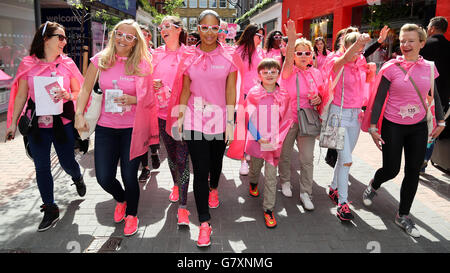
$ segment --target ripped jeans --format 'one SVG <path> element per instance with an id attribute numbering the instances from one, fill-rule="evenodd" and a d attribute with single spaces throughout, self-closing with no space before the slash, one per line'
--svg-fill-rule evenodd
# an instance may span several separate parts
<path id="1" fill-rule="evenodd" d="M 339 204 L 347 203 L 348 193 L 348 181 L 350 166 L 343 166 L 346 164 L 352 163 L 352 153 L 355 147 L 360 133 L 360 129 L 361 123 L 359 119 L 359 115 L 362 109 L 358 108 L 351 108 L 347 109 L 343 108 L 342 111 L 342 115 L 341 126 L 345 127 L 345 131 L 344 148 L 338 152 L 338 157 L 336 165 L 334 171 L 334 175 L 332 183 L 330 188 L 338 189 L 339 197 Z M 329 114 L 335 114 L 339 115 L 340 107 L 332 104 L 329 110 Z"/>

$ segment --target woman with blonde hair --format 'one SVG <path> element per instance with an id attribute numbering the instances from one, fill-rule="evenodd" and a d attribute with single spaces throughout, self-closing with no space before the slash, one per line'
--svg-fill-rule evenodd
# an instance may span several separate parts
<path id="1" fill-rule="evenodd" d="M 95 135 L 95 163 L 96 177 L 98 182 L 104 190 L 111 194 L 117 203 L 114 214 L 114 221 L 118 223 L 125 219 L 124 236 L 131 236 L 137 232 L 138 222 L 137 214 L 139 198 L 139 187 L 137 175 L 141 155 L 147 151 L 149 145 L 158 143 L 159 139 L 157 121 L 151 118 L 155 107 L 154 97 L 152 89 L 152 72 L 151 57 L 148 52 L 146 42 L 138 24 L 134 20 L 128 19 L 118 23 L 109 34 L 110 39 L 105 49 L 93 57 L 87 71 L 86 78 L 80 92 L 77 105 L 75 123 L 75 128 L 81 132 L 89 130 L 89 126 L 84 117 L 84 112 L 92 89 L 97 79 L 97 72 L 100 88 L 104 92 L 101 113 L 96 126 Z M 116 178 L 117 167 L 119 160 L 124 189 Z"/>
<path id="2" fill-rule="evenodd" d="M 286 54 L 286 59 L 283 68 L 281 85 L 289 92 L 291 109 L 290 113 L 293 123 L 284 141 L 280 157 L 279 170 L 282 192 L 287 198 L 292 196 L 290 180 L 291 176 L 290 170 L 292 151 L 295 140 L 299 151 L 300 171 L 300 199 L 303 205 L 306 210 L 313 210 L 314 206 L 312 202 L 313 168 L 313 156 L 315 144 L 315 139 L 319 132 L 315 135 L 304 135 L 300 129 L 301 125 L 298 117 L 300 109 L 312 109 L 306 111 L 316 112 L 317 118 L 319 114 L 320 104 L 325 101 L 324 86 L 322 75 L 320 71 L 313 67 L 308 67 L 312 60 L 314 52 L 313 47 L 310 41 L 303 38 L 296 40 L 295 23 L 290 19 L 287 24 L 286 31 L 288 35 L 288 42 Z"/>

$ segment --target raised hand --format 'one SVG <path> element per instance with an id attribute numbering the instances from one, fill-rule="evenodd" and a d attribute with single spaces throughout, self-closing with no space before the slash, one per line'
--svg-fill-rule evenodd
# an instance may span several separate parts
<path id="1" fill-rule="evenodd" d="M 388 33 L 389 33 L 390 29 L 386 24 L 380 31 L 380 34 L 378 40 L 377 40 L 380 44 L 384 42 L 387 37 Z"/>

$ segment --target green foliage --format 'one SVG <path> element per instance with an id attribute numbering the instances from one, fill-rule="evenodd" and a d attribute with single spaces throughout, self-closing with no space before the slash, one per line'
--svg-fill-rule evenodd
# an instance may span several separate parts
<path id="1" fill-rule="evenodd" d="M 259 3 L 255 5 L 252 9 L 245 13 L 240 17 L 235 20 L 235 24 L 236 22 L 237 24 L 244 21 L 249 18 L 253 15 L 260 10 L 264 9 L 266 6 L 273 2 L 273 0 L 264 0 Z"/>
<path id="2" fill-rule="evenodd" d="M 372 29 L 380 29 L 390 21 L 394 18 L 405 18 L 409 17 L 411 9 L 405 5 L 400 5 L 397 3 L 392 2 L 388 3 L 384 3 L 379 5 L 368 6 L 368 12 L 364 13 L 362 19 L 362 24 L 366 24 L 370 25 Z"/>
<path id="3" fill-rule="evenodd" d="M 164 1 L 163 9 L 164 11 L 163 13 L 159 13 L 157 9 L 153 6 L 146 0 L 138 0 L 138 5 L 145 11 L 151 14 L 154 19 L 153 22 L 154 23 L 158 25 L 160 24 L 162 20 L 165 16 L 170 15 L 179 16 L 179 15 L 175 10 L 178 8 L 183 6 L 184 0 L 168 0 Z"/>

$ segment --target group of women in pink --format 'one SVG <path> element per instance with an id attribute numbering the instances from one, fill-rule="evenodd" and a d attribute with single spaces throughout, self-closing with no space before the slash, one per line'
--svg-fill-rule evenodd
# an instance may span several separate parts
<path id="1" fill-rule="evenodd" d="M 292 198 L 290 167 L 293 144 L 297 142 L 300 165 L 300 199 L 306 210 L 314 210 L 312 199 L 314 149 L 317 135 L 303 135 L 298 117 L 299 108 L 315 111 L 325 123 L 329 115 L 338 114 L 342 117 L 339 125 L 345 128 L 344 148 L 338 151 L 338 160 L 328 195 L 337 205 L 337 216 L 344 221 L 353 219 L 348 200 L 348 177 L 354 149 L 361 129 L 370 133 L 383 154 L 383 165 L 362 195 L 365 205 L 371 205 L 381 184 L 399 173 L 402 146 L 405 150 L 406 166 L 400 201 L 400 208 L 395 220 L 411 237 L 420 235 L 408 215 L 417 187 L 419 170 L 423 161 L 428 134 L 436 138 L 445 126 L 438 96 L 428 93 L 438 72 L 431 63 L 420 57 L 418 53 L 426 38 L 417 25 L 407 24 L 400 31 L 400 46 L 403 56 L 388 62 L 376 76 L 375 67 L 367 63 L 362 53 L 371 37 L 352 28 L 343 32 L 335 52 L 328 51 L 324 39 L 316 39 L 314 45 L 304 38 L 298 39 L 294 22 L 289 20 L 285 27 L 288 41 L 285 47 L 282 32 L 273 30 L 268 36 L 265 50 L 260 47 L 265 32 L 254 24 L 248 25 L 234 47 L 218 42 L 218 36 L 225 31 L 218 14 L 211 10 L 204 10 L 198 18 L 198 33 L 200 38 L 194 46 L 185 46 L 187 36 L 181 20 L 174 16 L 165 16 L 159 28 L 165 44 L 150 52 L 140 26 L 130 19 L 119 22 L 110 33 L 107 47 L 92 58 L 84 79 L 73 62 L 61 52 L 67 42 L 63 25 L 51 22 L 41 25 L 31 46 L 36 49 L 22 63 L 13 86 L 8 114 L 7 139 L 14 139 L 19 118 L 23 112 L 31 119 L 30 146 L 36 168 L 37 181 L 43 202 L 44 217 L 38 231 L 47 230 L 59 220 L 59 211 L 53 199 L 53 181 L 50 170 L 50 147 L 53 142 L 63 169 L 71 176 L 81 197 L 85 194 L 86 188 L 73 152 L 73 128 L 80 132 L 90 130 L 84 115 L 89 107 L 90 96 L 96 82 L 104 93 L 101 113 L 95 129 L 94 151 L 96 176 L 99 185 L 116 200 L 113 219 L 117 223 L 125 221 L 124 236 L 131 236 L 138 231 L 139 185 L 137 175 L 142 154 L 147 156 L 148 148 L 162 140 L 167 151 L 169 168 L 174 182 L 169 198 L 171 202 L 178 202 L 178 225 L 189 225 L 189 212 L 187 208 L 187 195 L 190 175 L 189 157 L 192 163 L 194 196 L 200 227 L 197 246 L 210 246 L 212 232 L 210 208 L 216 208 L 220 205 L 218 188 L 224 154 L 229 144 L 227 156 L 241 161 L 240 175 L 249 175 L 249 192 L 251 196 L 259 196 L 258 184 L 261 168 L 265 164 L 265 180 L 263 210 L 266 226 L 272 228 L 277 225 L 274 215 L 277 166 L 283 195 Z M 70 103 L 61 115 L 36 117 L 31 113 L 34 100 L 34 77 L 49 76 L 53 72 L 62 77 L 64 84 L 57 93 L 57 98 Z M 427 126 L 427 105 L 435 100 L 432 113 L 435 127 L 430 132 Z M 122 94 L 106 102 L 112 92 L 118 91 Z M 118 162 L 120 166 L 122 184 L 116 177 Z M 110 110 L 111 102 L 121 107 L 121 111 Z"/>

